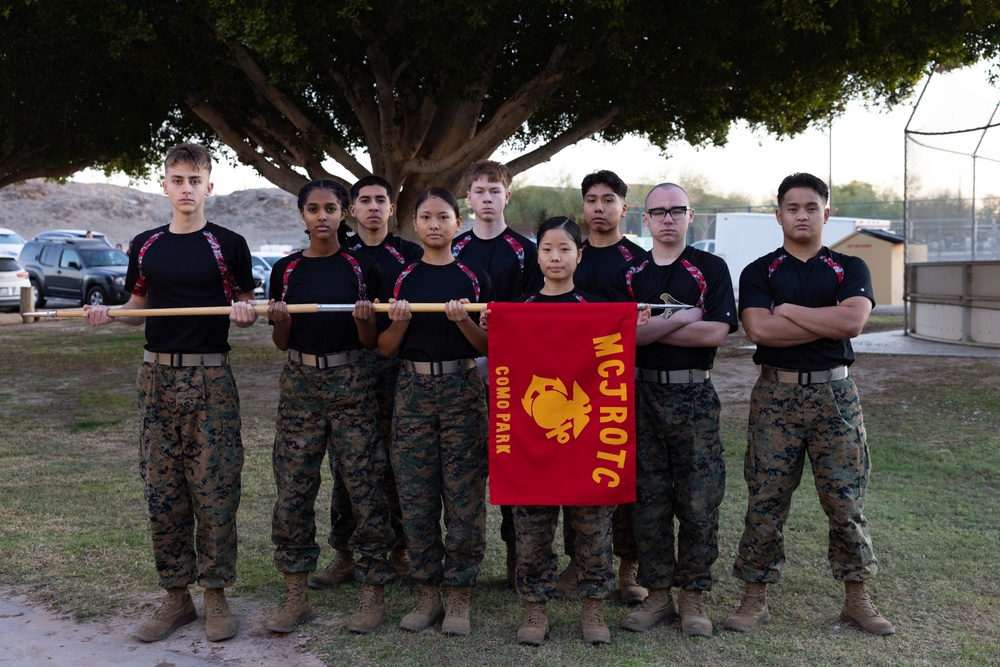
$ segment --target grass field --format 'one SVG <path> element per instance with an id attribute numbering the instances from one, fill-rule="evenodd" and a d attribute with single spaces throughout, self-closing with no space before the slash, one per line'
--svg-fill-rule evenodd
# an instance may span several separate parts
<path id="1" fill-rule="evenodd" d="M 640 636 L 616 628 L 626 610 L 612 597 L 607 608 L 614 644 L 595 648 L 579 641 L 579 599 L 552 602 L 553 629 L 550 643 L 538 649 L 513 644 L 523 606 L 503 584 L 503 546 L 499 539 L 499 512 L 490 507 L 489 545 L 480 584 L 473 593 L 473 635 L 463 639 L 445 639 L 436 631 L 413 635 L 398 630 L 398 620 L 415 605 L 417 592 L 398 585 L 386 591 L 391 623 L 373 636 L 354 636 L 341 627 L 356 605 L 358 584 L 312 595 L 319 619 L 304 627 L 312 638 L 308 648 L 331 665 L 751 665 L 997 665 L 1000 647 L 1000 359 L 864 357 L 858 372 L 873 461 L 867 513 L 881 569 L 872 586 L 878 609 L 898 626 L 895 637 L 870 637 L 837 622 L 844 589 L 830 577 L 826 556 L 826 523 L 807 477 L 797 494 L 786 530 L 788 562 L 782 583 L 771 588 L 773 622 L 747 635 L 724 632 L 721 624 L 739 601 L 740 586 L 729 573 L 741 530 L 747 494 L 742 478 L 746 406 L 737 400 L 724 401 L 723 428 L 729 477 L 720 534 L 721 556 L 714 569 L 717 583 L 708 597 L 710 615 L 718 631 L 713 639 L 684 638 L 671 625 Z M 133 381 L 143 341 L 141 330 L 118 326 L 89 329 L 76 320 L 0 328 L 0 483 L 0 583 L 78 619 L 117 618 L 132 624 L 145 613 L 145 601 L 156 589 L 136 457 L 137 427 Z M 282 354 L 274 349 L 263 326 L 233 331 L 233 364 L 241 392 L 246 460 L 240 517 L 240 576 L 233 594 L 269 607 L 280 600 L 281 582 L 273 567 L 269 530 L 274 491 L 269 464 Z M 749 367 L 749 353 L 726 348 L 716 368 Z M 325 481 L 318 515 L 325 517 L 329 486 Z"/>

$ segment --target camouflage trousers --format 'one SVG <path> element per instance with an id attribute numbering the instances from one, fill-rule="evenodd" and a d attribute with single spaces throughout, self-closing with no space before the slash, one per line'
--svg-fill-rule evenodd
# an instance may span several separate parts
<path id="1" fill-rule="evenodd" d="M 558 576 L 558 559 L 552 547 L 560 510 L 560 506 L 512 506 L 513 518 L 516 534 L 517 563 L 515 584 L 518 595 L 524 600 L 534 602 L 548 601 L 554 597 Z M 564 522 L 571 524 L 575 536 L 574 559 L 580 570 L 578 586 L 583 597 L 606 598 L 614 588 L 612 548 L 612 516 L 615 506 L 564 506 Z"/>
<path id="2" fill-rule="evenodd" d="M 153 551 L 160 587 L 165 588 L 184 587 L 194 583 L 206 588 L 230 587 L 236 580 L 237 534 L 236 516 L 241 496 L 241 473 L 244 459 L 237 387 L 229 366 L 176 368 L 143 362 L 137 373 L 138 406 L 140 418 L 139 464 L 149 516 Z"/>
<path id="3" fill-rule="evenodd" d="M 702 591 L 710 590 L 713 582 L 711 568 L 719 555 L 718 540 L 719 510 L 724 495 L 726 475 L 719 427 L 720 401 L 710 380 L 700 384 L 662 384 L 638 380 L 636 384 L 637 408 L 637 501 L 634 506 L 634 524 L 639 560 L 638 582 L 649 588 L 679 588 Z M 675 557 L 674 523 L 675 517 L 678 525 Z"/>
<path id="4" fill-rule="evenodd" d="M 616 506 L 612 518 L 613 542 L 613 554 L 625 561 L 634 561 L 638 559 L 634 528 L 634 502 Z M 571 521 L 567 519 L 564 507 L 563 535 L 564 553 L 571 558 L 575 558 L 575 551 L 576 535 Z"/>
<path id="5" fill-rule="evenodd" d="M 277 493 L 272 522 L 272 541 L 275 546 L 275 566 L 282 573 L 315 571 L 320 550 L 316 542 L 315 501 L 320 487 L 323 456 L 328 453 L 334 458 L 350 497 L 357 527 L 350 541 L 351 550 L 356 554 L 355 576 L 365 583 L 386 584 L 396 576 L 386 557 L 394 538 L 389 522 L 387 501 L 382 487 L 387 461 L 378 429 L 378 418 L 374 411 L 374 381 L 364 360 L 327 370 L 287 361 L 279 379 L 280 395 L 272 461 Z"/>
<path id="6" fill-rule="evenodd" d="M 395 389 L 401 361 L 398 357 L 384 357 L 376 350 L 365 350 L 364 354 L 376 380 L 375 393 L 379 414 L 380 432 L 388 461 L 390 454 L 392 434 L 392 418 Z M 349 495 L 336 464 L 335 457 L 329 457 L 329 464 L 333 478 L 333 493 L 331 499 L 331 530 L 328 542 L 335 550 L 350 550 L 349 541 L 356 528 Z M 391 525 L 396 538 L 392 548 L 401 548 L 405 546 L 405 541 L 395 477 L 391 466 L 387 464 L 383 488 L 388 501 Z"/>
<path id="7" fill-rule="evenodd" d="M 809 458 L 820 503 L 829 520 L 828 558 L 836 580 L 865 581 L 877 573 L 877 564 L 863 511 L 870 468 L 870 460 L 859 397 L 853 380 L 847 378 L 839 381 L 803 386 L 758 379 L 752 391 L 744 469 L 749 495 L 745 525 L 733 571 L 735 577 L 750 582 L 777 583 L 785 562 L 783 528 L 788 517 L 792 495 L 802 479 L 805 456 Z"/>
<path id="8" fill-rule="evenodd" d="M 485 388 L 477 370 L 472 369 L 441 376 L 421 375 L 403 369 L 399 374 L 394 408 L 392 462 L 396 477 L 407 546 L 410 552 L 410 578 L 421 584 L 444 583 L 451 586 L 475 585 L 485 550 L 487 455 L 487 409 Z M 442 540 L 442 507 L 446 534 Z"/>

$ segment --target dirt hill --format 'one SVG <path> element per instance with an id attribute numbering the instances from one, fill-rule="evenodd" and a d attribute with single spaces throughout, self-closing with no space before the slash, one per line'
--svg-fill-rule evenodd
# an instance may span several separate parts
<path id="1" fill-rule="evenodd" d="M 0 188 L 0 227 L 11 228 L 27 240 L 42 231 L 54 229 L 90 229 L 104 233 L 112 244 L 120 243 L 125 247 L 136 233 L 170 222 L 170 206 L 165 196 L 113 185 L 72 183 L 60 184 L 39 179 Z M 242 234 L 253 251 L 264 244 L 279 244 L 300 247 L 305 238 L 294 195 L 275 188 L 245 190 L 226 195 L 213 195 L 206 200 L 206 213 L 209 220 Z"/>

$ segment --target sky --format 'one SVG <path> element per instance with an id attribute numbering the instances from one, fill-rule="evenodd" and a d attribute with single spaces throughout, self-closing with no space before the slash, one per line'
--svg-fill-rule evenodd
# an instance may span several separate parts
<path id="1" fill-rule="evenodd" d="M 558 153 L 549 161 L 515 176 L 515 184 L 577 186 L 586 174 L 597 169 L 610 169 L 631 184 L 671 181 L 682 184 L 701 178 L 713 194 L 725 195 L 740 194 L 751 204 L 772 203 L 780 179 L 794 172 L 808 171 L 838 186 L 857 180 L 873 184 L 878 191 L 889 190 L 902 196 L 904 175 L 904 132 L 924 83 L 920 82 L 909 100 L 890 110 L 868 107 L 862 102 L 849 102 L 845 113 L 828 127 L 811 129 L 793 138 L 779 139 L 760 131 L 754 132 L 744 124 L 733 125 L 726 147 L 694 148 L 680 141 L 671 147 L 667 158 L 645 140 L 633 137 L 611 145 L 588 139 Z M 914 126 L 929 128 L 975 127 L 988 122 L 1000 95 L 986 80 L 987 63 L 950 74 L 945 78 L 936 75 L 914 119 Z M 248 167 L 233 167 L 223 163 L 212 169 L 216 195 L 245 189 L 274 187 Z M 924 184 L 963 188 L 962 168 L 936 154 L 923 156 L 919 174 Z M 107 182 L 129 186 L 128 179 L 120 174 L 107 179 L 102 173 L 87 170 L 72 179 L 81 182 Z M 151 192 L 161 191 L 158 183 L 149 182 L 130 185 Z M 516 156 L 501 152 L 493 158 L 504 161 Z M 330 165 L 335 174 L 350 178 L 349 174 Z M 954 104 L 960 96 L 968 96 L 971 101 Z M 973 177 L 966 175 L 964 181 L 966 190 Z"/>

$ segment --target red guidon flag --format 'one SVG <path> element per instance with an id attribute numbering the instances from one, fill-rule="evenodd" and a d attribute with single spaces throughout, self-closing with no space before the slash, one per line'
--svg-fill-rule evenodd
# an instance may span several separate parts
<path id="1" fill-rule="evenodd" d="M 490 427 L 489 478 L 491 503 L 506 505 L 612 505 L 635 502 L 635 433 L 634 372 L 637 307 L 635 303 L 491 303 L 488 322 Z"/>

